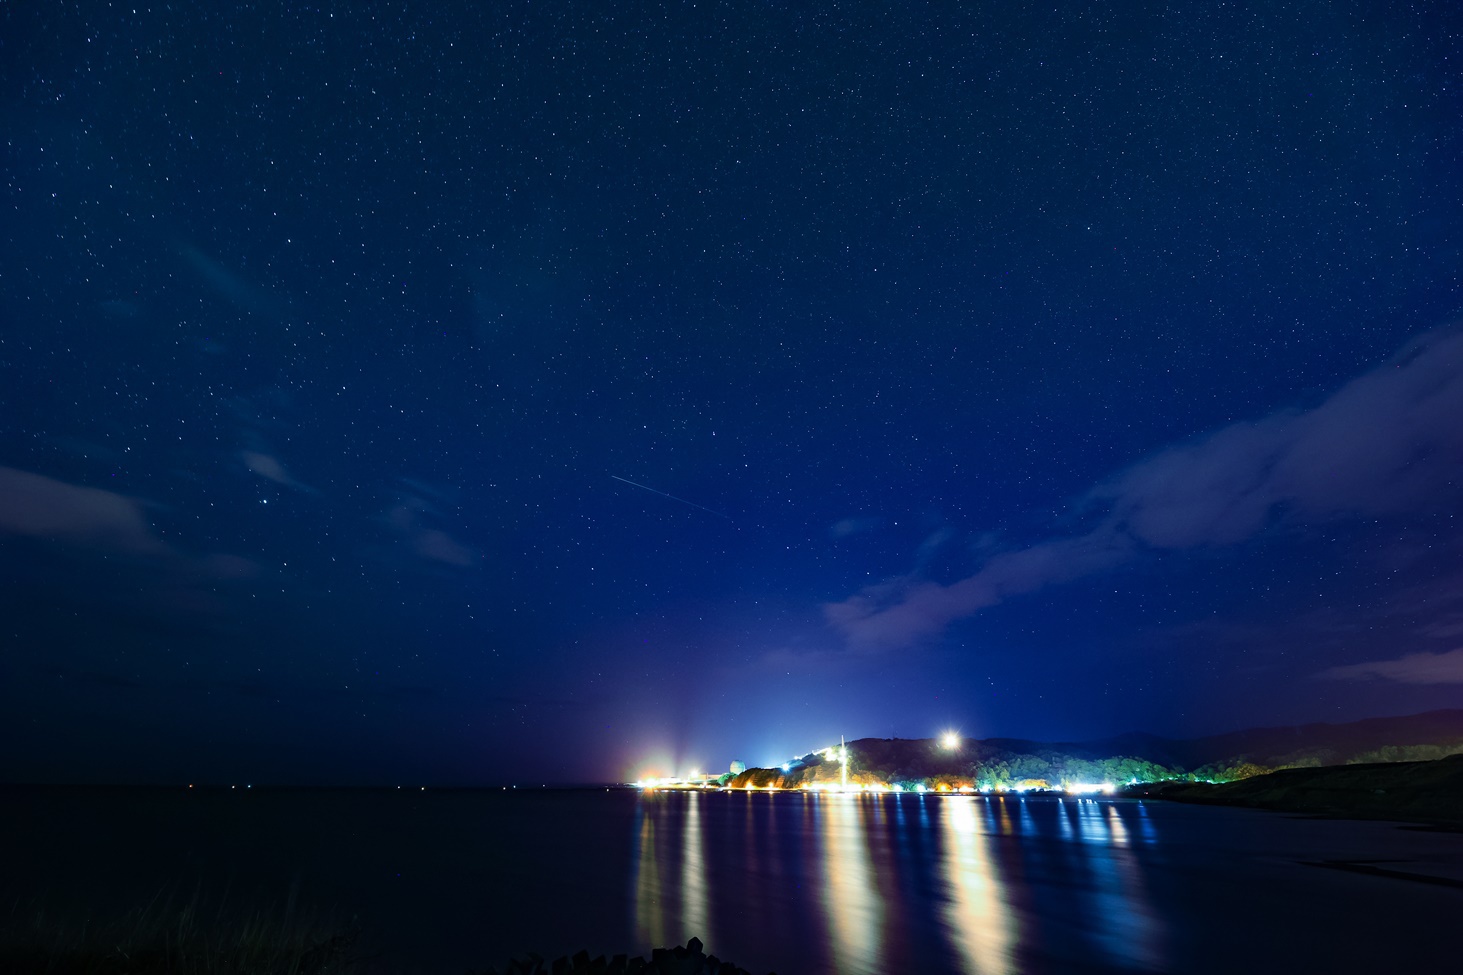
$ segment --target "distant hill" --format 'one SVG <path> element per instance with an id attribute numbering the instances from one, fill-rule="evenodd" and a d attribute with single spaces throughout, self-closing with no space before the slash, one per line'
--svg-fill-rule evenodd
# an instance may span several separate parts
<path id="1" fill-rule="evenodd" d="M 1074 783 L 1125 783 L 1175 780 L 1231 781 L 1283 768 L 1439 759 L 1463 751 L 1463 708 L 1400 717 L 1367 719 L 1343 724 L 1322 723 L 1248 730 L 1182 741 L 1138 733 L 1089 742 L 1044 742 L 1003 738 L 962 740 L 957 750 L 946 749 L 935 739 L 861 739 L 848 743 L 848 775 L 851 782 L 933 788 L 1053 788 Z M 841 779 L 844 771 L 834 755 L 814 753 L 793 762 L 785 769 L 749 769 L 729 780 L 732 786 L 796 788 Z"/>

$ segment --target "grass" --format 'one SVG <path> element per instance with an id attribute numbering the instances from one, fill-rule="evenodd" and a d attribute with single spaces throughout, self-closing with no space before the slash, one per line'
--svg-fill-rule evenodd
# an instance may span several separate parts
<path id="1" fill-rule="evenodd" d="M 293 889 L 282 908 L 244 910 L 229 907 L 226 896 L 217 906 L 209 906 L 198 892 L 186 899 L 160 893 L 147 903 L 112 917 L 96 918 L 45 909 L 39 902 L 15 902 L 0 920 L 0 971 L 45 975 L 332 975 L 355 975 L 363 971 L 354 925 L 298 909 Z"/>

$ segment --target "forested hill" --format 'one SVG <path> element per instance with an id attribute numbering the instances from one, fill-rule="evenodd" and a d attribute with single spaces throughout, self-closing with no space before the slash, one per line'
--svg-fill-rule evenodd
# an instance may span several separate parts
<path id="1" fill-rule="evenodd" d="M 1064 784 L 1150 782 L 1181 778 L 1227 781 L 1281 768 L 1432 759 L 1463 752 L 1463 708 L 1399 717 L 1370 719 L 1349 723 L 1254 729 L 1188 740 L 1177 740 L 1137 733 L 1091 742 L 1041 742 L 1017 739 L 967 739 L 948 749 L 937 739 L 861 739 L 848 743 L 848 777 L 853 783 L 958 788 L 1058 787 Z M 729 781 L 734 786 L 797 788 L 806 784 L 841 779 L 844 771 L 831 754 L 813 753 L 791 762 L 786 769 L 749 769 Z"/>

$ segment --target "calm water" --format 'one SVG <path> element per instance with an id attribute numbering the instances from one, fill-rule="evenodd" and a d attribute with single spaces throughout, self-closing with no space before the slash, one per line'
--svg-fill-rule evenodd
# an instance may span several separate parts
<path id="1" fill-rule="evenodd" d="M 965 797 L 595 792 L 253 792 L 249 794 L 4 790 L 5 895 L 39 896 L 101 912 L 165 886 L 227 890 L 238 902 L 278 900 L 296 882 L 305 901 L 357 913 L 392 971 L 453 972 L 500 962 L 514 952 L 635 952 L 700 936 L 710 950 L 758 973 L 1179 971 L 1204 972 L 1358 971 L 1426 964 L 1453 970 L 1457 952 L 1445 942 L 1463 908 L 1463 890 L 1304 865 L 1321 860 L 1386 861 L 1389 868 L 1463 878 L 1463 837 L 1376 824 L 1306 820 L 1256 812 L 1137 802 Z"/>

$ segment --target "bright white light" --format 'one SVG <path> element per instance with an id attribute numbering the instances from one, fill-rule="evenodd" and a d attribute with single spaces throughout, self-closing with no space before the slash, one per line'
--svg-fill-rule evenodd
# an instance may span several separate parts
<path id="1" fill-rule="evenodd" d="M 791 768 L 791 763 L 785 763 L 780 767 L 784 773 L 790 772 Z"/>
<path id="2" fill-rule="evenodd" d="M 1114 790 L 1113 784 L 1109 782 L 1103 783 L 1071 783 L 1066 790 L 1069 794 L 1081 795 L 1101 793 L 1110 795 Z"/>
<path id="3" fill-rule="evenodd" d="M 941 736 L 941 744 L 944 749 L 953 751 L 959 749 L 960 745 L 960 737 L 956 732 L 948 731 Z"/>
<path id="4" fill-rule="evenodd" d="M 925 785 L 921 784 L 916 786 L 916 792 L 921 793 L 925 793 L 927 790 Z"/>

